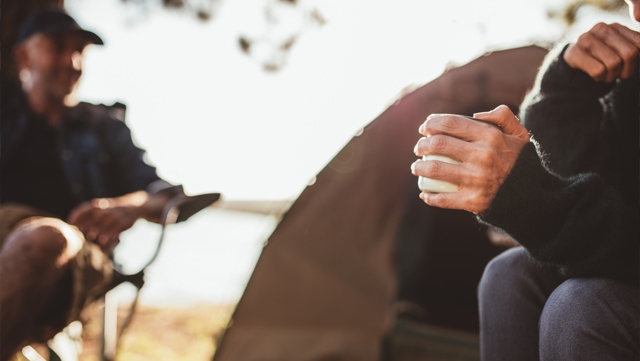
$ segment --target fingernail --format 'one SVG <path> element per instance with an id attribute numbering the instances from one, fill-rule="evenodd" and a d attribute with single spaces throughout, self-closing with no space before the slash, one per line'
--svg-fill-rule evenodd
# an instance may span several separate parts
<path id="1" fill-rule="evenodd" d="M 419 130 L 418 128 L 419 133 L 423 134 L 426 128 L 425 124 L 424 123 L 420 125 Z"/>
<path id="2" fill-rule="evenodd" d="M 412 163 L 410 168 L 411 168 L 412 175 L 413 173 L 415 176 L 415 169 L 417 161 L 413 163 Z"/>

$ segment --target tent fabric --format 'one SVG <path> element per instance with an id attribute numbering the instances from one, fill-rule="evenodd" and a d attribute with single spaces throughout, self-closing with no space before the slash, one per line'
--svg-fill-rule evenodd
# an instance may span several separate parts
<path id="1" fill-rule="evenodd" d="M 376 360 L 382 357 L 385 342 L 393 328 L 396 315 L 393 307 L 398 291 L 397 253 L 399 229 L 407 220 L 407 200 L 412 191 L 418 197 L 417 180 L 410 172 L 410 165 L 416 158 L 412 150 L 420 136 L 416 129 L 430 113 L 459 113 L 464 114 L 491 109 L 501 103 L 516 108 L 531 85 L 546 50 L 531 46 L 487 54 L 461 67 L 449 70 L 435 80 L 401 97 L 348 143 L 318 175 L 314 184 L 307 187 L 284 216 L 265 246 L 229 326 L 220 342 L 214 361 L 261 361 Z M 416 219 L 415 222 L 429 224 L 429 219 Z"/>

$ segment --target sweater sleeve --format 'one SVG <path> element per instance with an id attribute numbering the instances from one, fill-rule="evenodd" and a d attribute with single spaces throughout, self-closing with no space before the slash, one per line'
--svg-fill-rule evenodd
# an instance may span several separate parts
<path id="1" fill-rule="evenodd" d="M 477 218 L 482 222 L 503 229 L 527 249 L 536 260 L 559 265 L 564 277 L 608 277 L 638 283 L 638 277 L 640 248 L 638 243 L 639 235 L 638 225 L 639 217 L 638 207 L 629 205 L 618 191 L 606 185 L 597 174 L 580 174 L 566 179 L 554 173 L 543 163 L 534 143 L 528 143 L 522 151 L 512 171 L 503 184 L 489 208 Z"/>
<path id="2" fill-rule="evenodd" d="M 615 85 L 595 81 L 582 71 L 570 67 L 563 59 L 565 46 L 551 52 L 544 64 L 534 87 L 521 108 L 523 122 L 539 143 L 530 143 L 522 151 L 512 171 L 503 184 L 489 208 L 478 217 L 480 221 L 503 229 L 527 249 L 536 260 L 558 265 L 565 277 L 609 277 L 638 283 L 640 264 L 638 256 L 640 252 L 638 227 L 639 215 L 637 197 L 630 197 L 621 186 L 620 162 L 633 161 L 637 162 L 637 158 L 621 157 L 616 146 L 615 135 L 619 128 L 612 119 L 605 100 Z"/>
<path id="3" fill-rule="evenodd" d="M 605 119 L 605 106 L 602 101 L 603 97 L 613 89 L 613 83 L 596 82 L 581 70 L 571 68 L 562 58 L 566 47 L 559 47 L 551 52 L 545 61 L 534 88 L 525 99 L 521 107 L 521 117 L 525 126 L 534 136 L 544 150 L 547 163 L 552 170 L 563 176 L 569 176 L 586 172 L 592 172 L 602 175 L 615 174 L 612 170 L 616 165 L 610 163 L 612 153 L 611 144 L 611 134 L 615 132 L 615 125 Z"/>

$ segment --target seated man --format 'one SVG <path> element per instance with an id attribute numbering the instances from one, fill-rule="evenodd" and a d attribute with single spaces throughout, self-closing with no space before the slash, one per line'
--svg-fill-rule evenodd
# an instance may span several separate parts
<path id="1" fill-rule="evenodd" d="M 122 121 L 123 109 L 77 102 L 74 96 L 82 71 L 83 54 L 89 44 L 102 44 L 102 40 L 94 33 L 84 30 L 64 11 L 57 9 L 44 9 L 31 16 L 21 29 L 15 54 L 20 72 L 22 92 L 3 93 L 1 141 L 0 236 L 0 360 L 6 360 L 26 343 L 47 340 L 73 320 L 77 320 L 83 307 L 106 290 L 112 280 L 113 273 L 108 255 L 117 243 L 119 234 L 130 227 L 139 219 L 158 220 L 165 205 L 172 195 L 183 192 L 181 187 L 173 187 L 158 177 L 154 168 L 143 161 L 143 151 L 133 144 L 129 130 Z"/>
<path id="2" fill-rule="evenodd" d="M 540 143 L 536 143 L 507 107 L 501 106 L 492 111 L 473 115 L 489 124 L 453 115 L 431 115 L 420 129 L 424 137 L 416 145 L 417 155 L 443 155 L 458 160 L 461 164 L 450 164 L 437 161 L 417 161 L 412 168 L 414 174 L 453 183 L 459 189 L 452 193 L 421 193 L 421 198 L 430 205 L 446 208 L 462 209 L 476 213 L 480 221 L 501 228 L 523 246 L 506 251 L 487 266 L 479 288 L 482 359 L 490 360 L 637 360 L 639 356 L 639 333 L 640 317 L 639 272 L 638 139 L 640 82 L 638 64 L 640 34 L 618 24 L 598 24 L 572 44 L 552 53 L 541 70 L 536 87 L 523 106 L 523 122 Z M 630 2 L 632 16 L 640 22 L 640 0 Z"/>

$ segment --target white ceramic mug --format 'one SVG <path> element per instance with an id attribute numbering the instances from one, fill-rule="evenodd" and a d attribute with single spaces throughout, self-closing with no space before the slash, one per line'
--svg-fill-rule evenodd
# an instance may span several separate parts
<path id="1" fill-rule="evenodd" d="M 458 191 L 458 187 L 454 184 L 449 182 L 423 177 L 419 177 L 418 181 L 418 185 L 420 190 L 428 192 L 441 193 L 453 193 Z M 445 156 L 437 155 L 426 155 L 428 156 L 423 156 L 423 160 L 435 160 L 452 164 L 459 164 L 460 162 Z"/>

